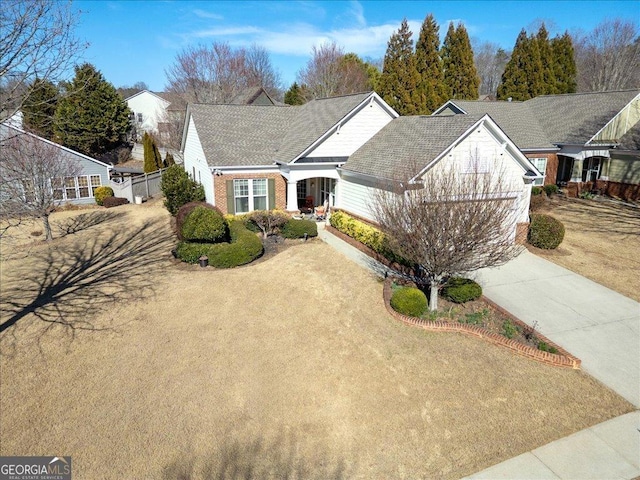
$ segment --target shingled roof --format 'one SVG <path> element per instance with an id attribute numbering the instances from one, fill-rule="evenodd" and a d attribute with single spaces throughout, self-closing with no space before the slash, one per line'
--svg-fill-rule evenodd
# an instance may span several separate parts
<path id="1" fill-rule="evenodd" d="M 561 144 L 575 144 L 584 145 L 608 123 L 617 114 L 640 93 L 638 89 L 631 90 L 539 96 L 523 102 L 513 102 L 501 101 L 493 102 L 452 100 L 451 102 L 469 114 L 488 113 L 504 130 L 511 139 L 523 150 L 548 148 Z"/>
<path id="2" fill-rule="evenodd" d="M 481 119 L 484 115 L 455 115 L 453 116 L 413 116 L 399 117 L 388 124 L 359 149 L 351 155 L 342 170 L 392 180 L 412 178 L 423 168 L 444 152 L 462 135 Z"/>
<path id="3" fill-rule="evenodd" d="M 209 166 L 233 166 L 270 165 L 275 161 L 290 162 L 300 155 L 366 99 L 372 93 L 365 93 L 314 100 L 298 107 L 279 106 L 223 105 L 193 104 L 189 105 L 189 111 L 193 120 Z"/>

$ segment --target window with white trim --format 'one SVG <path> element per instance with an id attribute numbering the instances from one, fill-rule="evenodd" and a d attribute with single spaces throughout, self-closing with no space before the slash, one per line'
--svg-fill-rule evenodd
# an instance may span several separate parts
<path id="1" fill-rule="evenodd" d="M 538 171 L 542 174 L 542 178 L 535 179 L 533 185 L 544 185 L 545 173 L 546 175 L 547 158 L 543 157 L 538 158 L 530 158 L 529 160 Z"/>
<path id="2" fill-rule="evenodd" d="M 237 179 L 233 180 L 235 213 L 246 213 L 255 210 L 267 210 L 267 196 L 268 192 L 267 179 Z"/>
<path id="3" fill-rule="evenodd" d="M 87 198 L 94 198 L 95 189 L 101 186 L 101 175 L 82 175 L 84 176 L 70 177 L 65 177 L 64 180 L 60 179 L 52 179 L 52 187 L 54 194 L 54 198 L 57 200 L 69 200 Z"/>

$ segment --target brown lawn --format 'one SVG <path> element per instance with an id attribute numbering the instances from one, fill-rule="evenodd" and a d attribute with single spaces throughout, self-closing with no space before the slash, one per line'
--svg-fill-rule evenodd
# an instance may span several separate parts
<path id="1" fill-rule="evenodd" d="M 75 223 L 74 232 L 47 245 L 33 243 L 29 234 L 12 242 L 3 241 L 2 302 L 0 426 L 2 455 L 72 455 L 75 479 L 116 478 L 458 478 L 633 409 L 631 405 L 584 373 L 542 365 L 481 341 L 455 334 L 429 333 L 399 324 L 388 315 L 382 301 L 382 284 L 367 271 L 346 260 L 319 240 L 297 244 L 258 264 L 225 271 L 174 263 L 169 251 L 173 243 L 166 214 L 158 205 L 129 206 L 93 211 L 81 218 L 76 211 L 53 217 L 57 225 Z"/>
<path id="2" fill-rule="evenodd" d="M 530 247 L 531 251 L 546 259 L 584 276 L 639 302 L 640 299 L 640 208 L 628 206 L 604 200 L 594 200 L 564 199 L 556 197 L 547 203 L 541 212 L 548 213 L 562 221 L 566 230 L 564 241 L 557 250 L 548 251 Z"/>

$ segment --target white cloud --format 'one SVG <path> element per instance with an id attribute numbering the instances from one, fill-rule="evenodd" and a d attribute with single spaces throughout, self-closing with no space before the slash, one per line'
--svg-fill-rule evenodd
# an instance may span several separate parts
<path id="1" fill-rule="evenodd" d="M 223 20 L 224 18 L 223 16 L 215 13 L 210 12 L 200 9 L 194 9 L 193 12 L 197 17 L 207 19 Z"/>

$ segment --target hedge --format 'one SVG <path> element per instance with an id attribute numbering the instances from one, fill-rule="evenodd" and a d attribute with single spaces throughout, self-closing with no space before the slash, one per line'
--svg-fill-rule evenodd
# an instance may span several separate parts
<path id="1" fill-rule="evenodd" d="M 527 239 L 530 244 L 536 247 L 544 249 L 555 249 L 560 245 L 564 237 L 565 231 L 564 225 L 558 220 L 551 216 L 543 214 L 531 214 L 531 220 Z"/>
<path id="2" fill-rule="evenodd" d="M 427 309 L 428 304 L 426 296 L 422 291 L 414 287 L 401 287 L 394 291 L 390 300 L 391 307 L 396 311 L 402 314 L 414 317 L 419 317 L 424 314 Z"/>
<path id="3" fill-rule="evenodd" d="M 384 233 L 373 227 L 361 221 L 357 220 L 343 212 L 337 211 L 332 214 L 330 218 L 330 225 L 343 233 L 365 245 L 389 260 L 407 266 L 411 266 L 410 262 L 393 252 Z"/>
<path id="4" fill-rule="evenodd" d="M 446 282 L 441 291 L 442 296 L 455 303 L 465 303 L 469 301 L 475 300 L 482 295 L 482 289 L 480 285 L 473 280 L 461 277 L 452 277 Z"/>
<path id="5" fill-rule="evenodd" d="M 295 239 L 304 237 L 305 233 L 310 237 L 315 237 L 318 235 L 316 223 L 314 221 L 303 219 L 298 220 L 290 218 L 280 230 L 281 235 L 286 238 Z"/>
<path id="6" fill-rule="evenodd" d="M 196 205 L 186 216 L 180 229 L 180 237 L 185 241 L 205 243 L 219 243 L 229 239 L 228 226 L 226 221 L 220 211 L 214 208 L 210 208 L 200 205 Z"/>
<path id="7" fill-rule="evenodd" d="M 219 268 L 230 268 L 249 263 L 259 257 L 263 251 L 262 241 L 253 233 L 247 230 L 242 221 L 235 220 L 230 222 L 229 227 L 231 243 L 195 243 L 184 241 L 180 242 L 176 249 L 176 256 L 184 262 L 195 264 L 202 255 L 208 256 L 209 261 L 209 265 Z"/>

